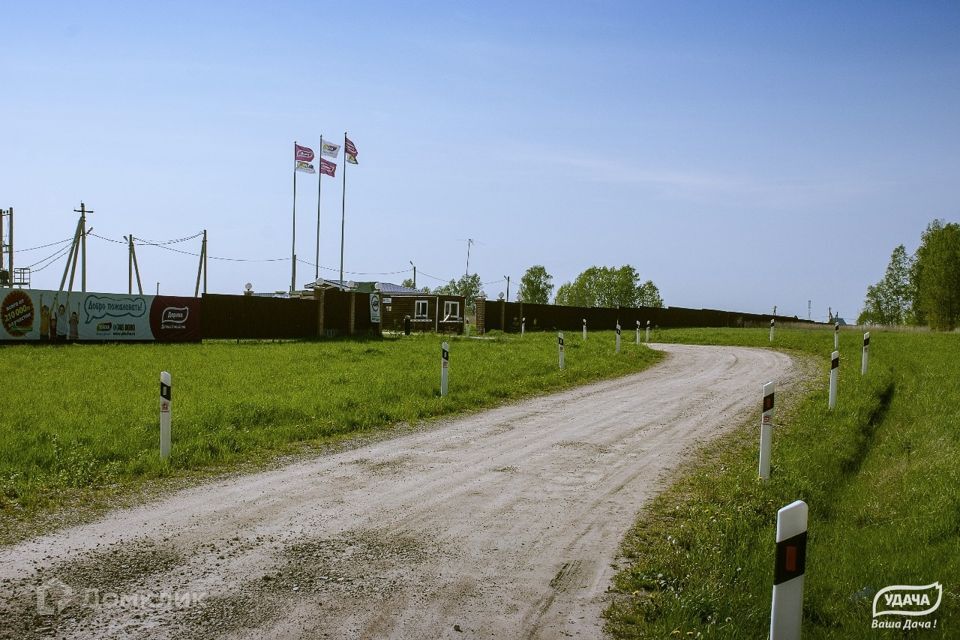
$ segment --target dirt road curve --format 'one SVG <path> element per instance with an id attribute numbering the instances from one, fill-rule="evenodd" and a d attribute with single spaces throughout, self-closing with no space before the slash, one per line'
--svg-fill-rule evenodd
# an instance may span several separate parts
<path id="1" fill-rule="evenodd" d="M 101 521 L 4 549 L 0 573 L 0 636 L 104 638 L 594 638 L 602 636 L 600 619 L 618 545 L 643 503 L 657 492 L 664 472 L 676 466 L 691 446 L 734 425 L 758 406 L 761 383 L 787 376 L 793 365 L 785 354 L 753 349 L 663 345 L 670 357 L 650 371 L 466 417 L 395 439 L 261 473 L 186 490 L 145 507 L 113 513 Z M 63 609 L 52 615 L 37 614 L 37 584 L 49 585 L 43 604 Z"/>

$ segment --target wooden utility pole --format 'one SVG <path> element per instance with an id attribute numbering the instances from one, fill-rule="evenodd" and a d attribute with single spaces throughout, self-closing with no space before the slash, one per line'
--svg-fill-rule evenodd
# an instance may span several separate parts
<path id="1" fill-rule="evenodd" d="M 71 265 L 75 264 L 75 259 L 80 241 L 81 229 L 80 221 L 78 221 L 75 229 L 75 233 L 68 253 L 64 271 L 59 290 L 62 292 L 67 282 L 67 278 L 71 273 Z M 71 290 L 73 277 L 71 274 L 70 284 Z"/>
<path id="2" fill-rule="evenodd" d="M 201 275 L 202 273 L 203 289 L 203 293 L 207 294 L 207 231 L 203 229 L 203 237 L 198 269 L 197 279 L 195 289 L 195 297 L 199 297 L 201 280 Z"/>
<path id="3" fill-rule="evenodd" d="M 8 261 L 7 268 L 6 282 L 0 282 L 0 286 L 8 286 L 12 287 L 14 284 L 14 254 L 13 231 L 13 206 L 6 210 L 0 210 L 0 271 L 3 271 L 3 258 L 5 253 Z M 4 220 L 6 220 L 6 242 L 4 239 Z"/>
<path id="4" fill-rule="evenodd" d="M 135 237 L 131 234 L 125 238 L 128 240 L 128 276 L 129 280 L 128 289 L 128 294 L 132 295 L 132 284 L 134 275 L 136 276 L 136 280 L 138 287 L 139 295 L 143 295 L 143 290 L 135 252 Z"/>
<path id="5" fill-rule="evenodd" d="M 81 208 L 73 211 L 81 214 L 80 221 L 81 234 L 80 241 L 80 249 L 82 253 L 81 268 L 81 291 L 86 293 L 86 261 L 87 257 L 86 248 L 86 237 L 87 233 L 86 226 L 86 214 L 95 212 L 92 210 L 86 211 L 85 204 L 81 201 Z M 71 291 L 73 278 L 71 275 Z M 74 259 L 74 265 L 76 262 L 76 255 Z"/>

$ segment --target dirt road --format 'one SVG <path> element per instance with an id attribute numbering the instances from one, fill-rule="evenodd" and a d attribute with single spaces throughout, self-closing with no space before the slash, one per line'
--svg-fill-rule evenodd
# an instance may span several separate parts
<path id="1" fill-rule="evenodd" d="M 618 545 L 643 503 L 658 491 L 665 471 L 674 468 L 693 445 L 739 423 L 759 402 L 761 383 L 791 375 L 792 363 L 784 354 L 756 349 L 662 345 L 669 356 L 662 364 L 642 373 L 480 413 L 367 446 L 290 465 L 274 471 L 207 484 L 139 508 L 115 512 L 100 521 L 4 549 L 0 571 L 0 637 L 139 638 L 524 638 L 601 637 L 602 612 Z M 42 601 L 50 615 L 38 614 L 37 585 L 47 585 Z"/>

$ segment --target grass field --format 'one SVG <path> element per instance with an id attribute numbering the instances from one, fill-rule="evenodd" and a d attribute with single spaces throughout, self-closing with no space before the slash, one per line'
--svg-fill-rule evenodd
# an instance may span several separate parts
<path id="1" fill-rule="evenodd" d="M 363 432 L 488 407 L 508 400 L 635 372 L 655 363 L 659 354 L 625 340 L 622 353 L 615 357 L 613 333 L 595 333 L 584 344 L 578 334 L 567 335 L 566 370 L 558 371 L 556 334 L 540 333 L 487 339 L 451 338 L 450 393 L 444 399 L 439 396 L 440 337 L 436 335 L 314 342 L 246 343 L 219 342 L 184 345 L 126 345 L 10 346 L 0 349 L 0 466 L 0 540 L 3 526 L 61 506 L 119 491 L 148 479 L 231 469 L 242 463 L 256 463 Z M 173 377 L 173 452 L 169 464 L 159 461 L 159 371 L 168 369 Z"/>
<path id="2" fill-rule="evenodd" d="M 811 391 L 791 397 L 778 388 L 771 480 L 763 484 L 757 477 L 760 388 L 755 422 L 706 447 L 698 465 L 646 508 L 624 544 L 625 566 L 614 581 L 620 595 L 606 614 L 608 628 L 616 638 L 766 638 L 773 576 L 776 510 L 799 498 L 810 506 L 803 638 L 960 637 L 960 375 L 960 335 L 872 332 L 870 370 L 865 380 L 860 377 L 860 332 L 841 332 L 841 363 L 838 407 L 833 413 L 827 411 L 827 383 L 833 339 L 831 330 L 778 330 L 775 346 L 815 355 L 821 370 Z M 937 581 L 945 586 L 940 611 L 924 620 L 936 620 L 936 629 L 913 632 L 871 630 L 873 594 L 879 589 L 894 584 L 925 585 Z M 657 332 L 658 341 L 769 346 L 766 330 L 685 330 Z"/>

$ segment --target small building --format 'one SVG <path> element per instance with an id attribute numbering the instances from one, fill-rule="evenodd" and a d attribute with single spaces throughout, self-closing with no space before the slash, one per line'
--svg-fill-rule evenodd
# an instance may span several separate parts
<path id="1" fill-rule="evenodd" d="M 466 309 L 466 302 L 464 296 L 430 293 L 388 282 L 362 282 L 321 279 L 306 285 L 307 289 L 337 289 L 343 291 L 369 294 L 371 298 L 376 297 L 376 301 L 371 300 L 371 311 L 373 316 L 375 306 L 379 311 L 381 331 L 404 331 L 405 318 L 410 317 L 412 331 L 419 332 L 454 333 L 463 334 Z"/>

